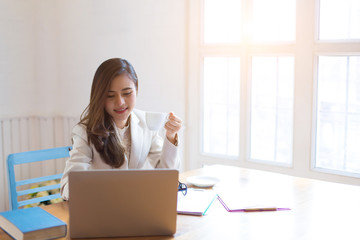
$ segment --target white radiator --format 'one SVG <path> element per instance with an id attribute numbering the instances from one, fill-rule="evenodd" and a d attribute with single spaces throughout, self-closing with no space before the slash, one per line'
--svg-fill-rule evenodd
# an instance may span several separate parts
<path id="1" fill-rule="evenodd" d="M 0 203 L 0 212 L 4 211 L 9 209 L 9 199 L 6 160 L 8 155 L 12 153 L 35 150 L 56 147 L 66 146 L 71 145 L 71 128 L 77 123 L 79 119 L 74 117 L 64 117 L 58 116 L 56 117 L 26 117 L 6 118 L 0 119 Z M 60 159 L 46 164 L 38 163 L 27 164 L 16 169 L 16 180 L 44 175 L 48 175 L 63 172 L 65 164 L 65 159 Z"/>

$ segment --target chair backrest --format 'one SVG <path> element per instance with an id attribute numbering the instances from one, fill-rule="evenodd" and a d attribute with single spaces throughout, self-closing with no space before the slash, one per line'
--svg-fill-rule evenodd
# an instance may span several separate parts
<path id="1" fill-rule="evenodd" d="M 11 210 L 17 209 L 20 207 L 31 204 L 50 200 L 62 197 L 59 193 L 46 196 L 38 197 L 20 201 L 18 199 L 19 196 L 38 193 L 38 192 L 47 191 L 60 188 L 60 184 L 56 184 L 45 186 L 33 188 L 29 188 L 24 190 L 17 190 L 18 186 L 40 183 L 46 181 L 56 180 L 62 178 L 62 173 L 53 175 L 39 177 L 16 181 L 15 172 L 15 165 L 50 160 L 61 158 L 65 158 L 69 157 L 69 152 L 72 147 L 67 145 L 66 147 L 62 147 L 40 150 L 24 152 L 9 154 L 7 160 L 7 165 L 9 184 L 9 190 L 10 206 Z"/>

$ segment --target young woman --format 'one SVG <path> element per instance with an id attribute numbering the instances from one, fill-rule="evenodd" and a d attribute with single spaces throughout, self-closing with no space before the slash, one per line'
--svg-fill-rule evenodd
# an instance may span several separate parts
<path id="1" fill-rule="evenodd" d="M 138 86 L 138 80 L 135 70 L 129 62 L 123 59 L 117 58 L 113 58 L 102 63 L 98 68 L 94 77 L 91 90 L 90 103 L 81 115 L 81 120 L 73 129 L 72 136 L 73 148 L 70 152 L 70 157 L 66 164 L 63 176 L 61 180 L 61 192 L 62 196 L 65 200 L 69 199 L 68 180 L 68 172 L 75 170 L 102 169 L 129 169 L 152 168 L 178 168 L 180 163 L 178 155 L 178 131 L 181 129 L 182 123 L 181 119 L 171 113 L 165 126 L 166 134 L 165 140 L 160 136 L 158 131 L 153 131 L 148 128 L 145 119 L 145 112 L 135 109 Z"/>

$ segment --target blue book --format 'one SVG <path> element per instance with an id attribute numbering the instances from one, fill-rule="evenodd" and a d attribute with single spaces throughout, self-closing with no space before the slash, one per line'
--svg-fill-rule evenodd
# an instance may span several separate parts
<path id="1" fill-rule="evenodd" d="M 43 239 L 53 239 L 55 238 L 66 237 L 67 227 L 66 223 L 39 207 L 30 208 L 20 209 L 0 213 L 0 227 L 15 239 L 20 240 L 30 240 L 34 239 L 38 240 Z"/>

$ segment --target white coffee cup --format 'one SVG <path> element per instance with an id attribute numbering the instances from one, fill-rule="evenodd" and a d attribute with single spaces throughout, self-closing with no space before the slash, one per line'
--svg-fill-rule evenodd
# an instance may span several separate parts
<path id="1" fill-rule="evenodd" d="M 169 113 L 157 112 L 146 112 L 146 115 L 145 115 L 147 126 L 148 126 L 150 130 L 160 130 L 165 124 L 168 120 Z"/>

